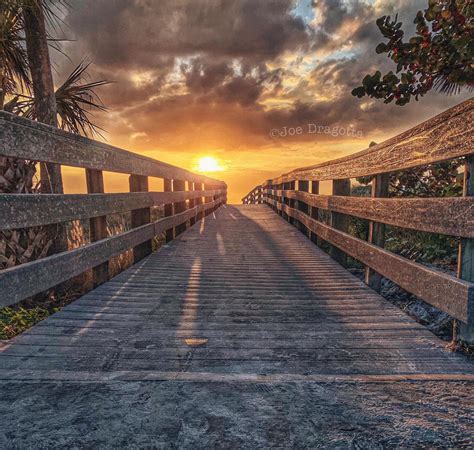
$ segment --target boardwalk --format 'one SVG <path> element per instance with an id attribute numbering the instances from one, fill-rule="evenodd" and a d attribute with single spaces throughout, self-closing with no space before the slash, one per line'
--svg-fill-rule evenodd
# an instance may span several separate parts
<path id="1" fill-rule="evenodd" d="M 468 446 L 473 443 L 474 365 L 464 357 L 446 351 L 443 343 L 346 271 L 266 205 L 221 206 L 218 210 L 152 255 L 5 345 L 0 354 L 0 409 L 3 419 L 0 425 L 0 447 L 108 446 L 112 447 L 143 446 L 196 448 L 223 447 L 295 447 L 334 446 L 368 448 L 397 445 Z"/>

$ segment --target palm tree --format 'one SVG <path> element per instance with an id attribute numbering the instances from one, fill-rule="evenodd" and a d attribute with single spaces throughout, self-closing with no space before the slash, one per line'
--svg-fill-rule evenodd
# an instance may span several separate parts
<path id="1" fill-rule="evenodd" d="M 81 63 L 55 92 L 53 86 L 45 21 L 54 21 L 57 17 L 50 2 L 41 0 L 2 0 L 0 7 L 0 108 L 11 112 L 77 133 L 88 135 L 100 133 L 100 129 L 90 120 L 90 109 L 102 110 L 106 109 L 95 92 L 95 88 L 107 83 L 103 80 L 95 82 L 86 82 L 88 64 Z M 54 227 L 9 231 L 0 233 L 0 268 L 8 267 L 44 256 L 46 252 L 53 253 L 67 250 L 67 241 L 64 227 Z M 16 193 L 63 192 L 60 166 L 55 164 L 40 164 L 40 183 L 36 179 L 36 162 L 0 157 L 0 192 Z"/>

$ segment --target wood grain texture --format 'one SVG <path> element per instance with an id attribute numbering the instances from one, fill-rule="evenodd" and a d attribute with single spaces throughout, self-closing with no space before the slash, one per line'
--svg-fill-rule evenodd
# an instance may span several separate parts
<path id="1" fill-rule="evenodd" d="M 85 194 L 67 194 L 63 195 L 57 194 L 0 194 L 0 229 L 11 229 L 28 227 L 68 221 L 76 219 L 84 219 L 119 213 L 124 213 L 136 209 L 157 206 L 193 198 L 198 199 L 205 195 L 223 194 L 223 189 L 210 191 L 176 192 L 145 192 L 98 194 L 89 195 Z"/>
<path id="2" fill-rule="evenodd" d="M 195 174 L 187 170 L 96 141 L 7 113 L 0 110 L 0 155 L 32 160 L 48 162 L 77 167 L 131 174 L 174 179 L 179 178 L 199 182 L 211 182 L 223 186 L 223 182 L 201 175 Z"/>
<path id="3" fill-rule="evenodd" d="M 372 181 L 371 190 L 371 194 L 372 198 L 381 198 L 389 196 L 389 192 L 390 174 L 386 173 L 376 175 Z M 385 241 L 385 224 L 381 222 L 369 221 L 368 242 L 379 247 L 384 247 Z M 366 284 L 377 292 L 380 292 L 382 284 L 382 276 L 378 273 L 374 271 L 368 266 L 365 271 L 365 280 Z"/>
<path id="4" fill-rule="evenodd" d="M 458 262 L 458 276 L 462 279 L 474 283 L 474 238 L 462 238 L 459 245 Z M 463 194 L 464 198 L 474 200 L 474 156 L 466 157 L 463 185 Z M 462 323 L 457 324 L 457 337 L 460 341 L 473 347 L 474 347 L 474 321 L 468 324 Z M 474 310 L 474 301 L 471 305 L 472 310 Z M 472 313 L 474 316 L 474 311 Z"/>
<path id="5" fill-rule="evenodd" d="M 137 228 L 143 225 L 150 223 L 151 219 L 151 212 L 149 206 L 144 208 L 134 209 L 131 212 L 131 228 Z M 140 175 L 130 175 L 129 182 L 130 192 L 146 192 L 149 190 L 148 177 Z M 133 253 L 134 263 L 136 263 L 148 255 L 152 252 L 152 242 L 151 239 L 143 242 L 133 248 Z"/>
<path id="6" fill-rule="evenodd" d="M 230 392 L 237 390 L 236 408 L 242 409 L 242 389 L 248 389 L 248 379 L 261 380 L 261 386 L 253 386 L 247 397 L 261 402 L 262 391 L 287 394 L 287 387 L 274 385 L 274 381 L 298 382 L 296 387 L 299 391 L 307 380 L 334 382 L 337 376 L 344 380 L 400 381 L 401 377 L 421 379 L 450 374 L 455 379 L 472 373 L 472 366 L 465 358 L 444 349 L 444 344 L 427 330 L 346 271 L 265 205 L 223 207 L 172 242 L 139 263 L 16 338 L 0 354 L 1 378 L 15 376 L 24 381 L 59 380 L 93 381 L 146 380 L 153 391 L 160 384 L 149 382 L 161 376 L 168 380 L 164 389 L 169 392 L 174 380 L 207 381 L 212 384 L 212 401 L 221 382 L 241 377 L 242 388 L 226 385 L 221 395 L 227 399 Z M 90 395 L 84 409 L 90 411 L 91 397 L 100 406 L 105 400 L 89 385 L 84 388 Z M 333 402 L 334 395 L 328 396 L 321 383 L 315 389 Z M 170 402 L 155 397 L 152 404 L 161 407 Z M 188 397 L 195 403 L 198 386 L 193 385 L 193 394 Z M 314 401 L 300 418 L 314 411 Z M 275 400 L 271 402 L 281 411 L 280 398 Z M 38 399 L 38 384 L 30 390 Z M 426 398 L 425 386 L 421 386 L 420 398 Z M 288 403 L 294 408 L 294 398 L 289 394 Z M 250 401 L 249 410 L 255 411 L 255 401 Z M 24 386 L 16 388 L 24 398 Z M 367 398 L 366 385 L 360 395 Z M 42 415 L 35 410 L 35 421 Z M 365 411 L 362 422 L 367 423 Z"/>
<path id="7" fill-rule="evenodd" d="M 289 216 L 297 219 L 319 236 L 330 243 L 392 281 L 404 289 L 416 295 L 436 307 L 465 323 L 472 323 L 474 319 L 474 284 L 431 269 L 373 245 L 322 223 L 316 221 L 310 217 L 286 205 L 276 202 L 278 208 L 284 211 Z"/>
<path id="8" fill-rule="evenodd" d="M 326 180 L 361 177 L 400 170 L 474 154 L 474 148 L 472 144 L 472 138 L 474 131 L 474 100 L 472 98 L 436 116 L 397 136 L 377 145 L 352 155 L 313 166 L 296 169 L 273 180 L 274 184 L 283 183 L 294 179 L 321 180 Z"/>
<path id="9" fill-rule="evenodd" d="M 190 219 L 195 214 L 202 211 L 212 210 L 217 204 L 213 202 L 197 206 L 180 214 L 173 215 L 139 227 L 118 235 L 112 236 L 70 251 L 54 255 L 7 269 L 0 272 L 0 306 L 6 306 L 14 304 L 22 300 L 59 284 L 96 266 L 125 251 L 151 239 L 155 236 Z"/>
<path id="10" fill-rule="evenodd" d="M 90 241 L 93 242 L 107 238 L 108 234 L 107 227 L 107 218 L 103 211 L 100 212 L 105 215 L 92 217 L 89 222 L 90 226 Z M 90 169 L 86 169 L 86 183 L 88 194 L 100 194 L 104 193 L 104 187 L 103 172 L 98 170 Z M 109 262 L 106 261 L 92 268 L 93 286 L 96 287 L 109 280 Z M 28 207 L 26 207 L 18 212 L 21 214 L 27 212 L 27 214 L 35 213 L 35 211 Z M 49 210 L 55 212 L 58 205 L 54 203 Z M 61 220 L 56 220 L 49 223 L 62 222 Z M 62 198 L 62 196 L 56 196 L 57 199 Z M 2 202 L 2 208 L 4 206 Z"/>
<path id="11" fill-rule="evenodd" d="M 186 191 L 186 180 L 178 180 L 174 179 L 173 182 L 173 192 L 180 191 Z M 182 201 L 174 203 L 174 214 L 178 214 L 184 212 L 186 209 L 186 201 Z M 174 235 L 177 236 L 186 230 L 186 222 L 180 224 L 175 227 Z"/>
<path id="12" fill-rule="evenodd" d="M 342 213 L 395 226 L 423 231 L 463 237 L 474 237 L 474 199 L 467 197 L 421 198 L 384 198 L 350 197 L 323 195 L 314 195 L 298 191 L 270 190 L 270 194 L 301 200 L 313 207 Z"/>
<path id="13" fill-rule="evenodd" d="M 195 183 L 191 182 L 188 182 L 188 191 L 192 192 L 196 190 L 195 187 Z M 188 204 L 190 209 L 194 208 L 194 207 L 196 204 L 195 200 L 194 199 L 190 199 Z M 192 217 L 190 220 L 190 226 L 192 226 L 194 225 L 196 221 L 196 217 Z"/>
<path id="14" fill-rule="evenodd" d="M 347 233 L 349 229 L 350 218 L 345 214 L 334 211 L 331 211 L 330 219 L 331 227 L 339 230 L 345 233 Z M 351 186 L 350 179 L 342 179 L 340 180 L 333 180 L 333 194 L 336 196 L 350 196 Z M 345 267 L 347 263 L 346 255 L 343 250 L 337 246 L 331 245 L 330 250 L 330 255 L 334 260 Z"/>

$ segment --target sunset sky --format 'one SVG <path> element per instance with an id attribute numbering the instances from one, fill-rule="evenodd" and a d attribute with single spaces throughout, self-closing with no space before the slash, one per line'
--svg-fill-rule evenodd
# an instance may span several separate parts
<path id="1" fill-rule="evenodd" d="M 398 13 L 408 32 L 412 33 L 412 21 L 417 11 L 426 7 L 426 0 L 79 0 L 73 0 L 61 33 L 70 40 L 63 47 L 70 60 L 57 53 L 52 55 L 56 67 L 55 80 L 60 83 L 82 58 L 92 62 L 90 77 L 115 81 L 98 92 L 110 111 L 96 115 L 96 121 L 108 132 L 103 135 L 108 143 L 192 170 L 199 169 L 199 159 L 208 156 L 216 159 L 219 171 L 208 174 L 228 182 L 230 202 L 236 203 L 256 184 L 294 168 L 318 163 L 366 148 L 371 140 L 379 142 L 424 120 L 467 98 L 467 94 L 450 97 L 432 92 L 419 102 L 402 107 L 352 97 L 350 92 L 368 72 L 393 70 L 386 56 L 375 54 L 374 48 L 382 40 L 375 23 L 377 17 Z M 308 125 L 350 128 L 355 136 L 333 136 L 322 133 L 309 133 Z M 83 177 L 66 170 L 68 190 L 79 190 Z M 302 127 L 301 135 L 281 137 L 274 131 L 286 127 Z M 126 186 L 122 176 L 109 181 L 110 189 L 125 190 Z"/>

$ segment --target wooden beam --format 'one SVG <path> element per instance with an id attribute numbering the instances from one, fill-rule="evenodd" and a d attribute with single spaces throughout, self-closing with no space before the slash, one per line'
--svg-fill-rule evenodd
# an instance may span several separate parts
<path id="1" fill-rule="evenodd" d="M 465 238 L 460 241 L 458 260 L 458 276 L 462 279 L 474 283 L 474 238 Z M 457 324 L 457 336 L 455 336 L 458 340 L 470 346 L 474 347 L 474 298 L 472 298 L 470 304 L 468 305 L 470 321 L 466 323 L 461 322 Z M 474 198 L 474 156 L 466 158 L 464 174 L 463 196 Z"/>
<path id="2" fill-rule="evenodd" d="M 305 180 L 297 180 L 297 183 L 298 191 L 305 192 L 309 192 L 309 181 Z M 309 207 L 307 203 L 302 200 L 298 200 L 296 204 L 298 210 L 306 214 L 309 214 Z M 310 232 L 303 224 L 299 223 L 298 222 L 298 227 L 302 233 L 309 237 L 310 237 Z"/>
<path id="3" fill-rule="evenodd" d="M 106 215 L 102 215 L 90 219 L 89 223 L 90 225 L 90 241 L 93 242 L 104 239 L 108 236 Z M 102 171 L 90 169 L 86 169 L 86 180 L 87 190 L 89 194 L 104 193 L 104 188 L 103 175 Z M 94 288 L 109 280 L 109 262 L 106 261 L 92 268 L 93 284 Z"/>
<path id="4" fill-rule="evenodd" d="M 173 191 L 186 191 L 186 180 L 178 180 L 174 179 L 173 182 Z M 184 201 L 174 203 L 174 214 L 178 214 L 184 212 L 186 209 L 186 202 Z M 174 231 L 174 236 L 176 237 L 180 234 L 186 230 L 186 223 L 182 223 L 177 226 Z"/>
<path id="5" fill-rule="evenodd" d="M 150 223 L 151 219 L 150 207 L 145 208 L 135 209 L 131 211 L 131 224 L 132 228 L 137 228 L 143 225 Z M 130 175 L 129 180 L 130 192 L 148 192 L 149 189 L 148 184 L 148 177 L 140 175 Z M 152 252 L 152 240 L 150 239 L 133 248 L 134 263 L 136 263 L 148 255 Z"/>
<path id="6" fill-rule="evenodd" d="M 321 181 L 335 179 L 353 178 L 384 173 L 406 169 L 474 154 L 474 146 L 472 146 L 472 136 L 474 132 L 474 99 L 472 98 L 442 113 L 391 139 L 360 152 L 341 158 L 313 166 L 296 169 L 274 180 L 275 184 L 298 178 Z"/>
<path id="7" fill-rule="evenodd" d="M 319 216 L 318 207 L 310 205 L 310 216 L 315 220 L 319 220 Z M 312 181 L 311 184 L 311 194 L 316 195 L 320 194 L 319 193 L 319 181 Z M 314 232 L 310 231 L 310 239 L 311 239 L 313 243 L 320 245 L 320 243 L 317 236 Z M 308 197 L 311 198 L 313 197 Z"/>
<path id="8" fill-rule="evenodd" d="M 199 182 L 211 182 L 223 186 L 224 182 L 201 175 L 196 174 L 184 169 L 81 136 L 63 131 L 56 128 L 0 111 L 0 155 L 23 159 L 55 163 L 69 166 L 162 178 L 175 179 L 184 179 Z"/>
<path id="9" fill-rule="evenodd" d="M 189 181 L 188 184 L 188 190 L 190 191 L 194 191 L 195 189 L 195 185 L 193 182 Z M 194 199 L 190 199 L 189 202 L 189 208 L 194 208 L 195 204 L 195 200 Z M 190 220 L 190 226 L 193 226 L 196 222 L 196 217 L 192 217 Z"/>
<path id="10" fill-rule="evenodd" d="M 196 206 L 202 205 L 203 203 L 203 195 L 199 196 L 201 197 L 196 198 L 195 203 Z M 203 184 L 201 183 L 194 184 L 195 189 L 198 188 L 202 193 L 205 188 Z M 196 218 L 198 222 L 200 220 L 204 217 L 204 216 L 202 212 L 198 213 L 197 214 Z"/>
<path id="11" fill-rule="evenodd" d="M 172 216 L 174 214 L 173 209 L 173 203 L 169 203 L 164 205 L 164 214 L 165 218 L 168 217 Z M 173 190 L 173 180 L 169 179 L 164 179 L 164 191 L 167 192 L 172 192 Z M 174 230 L 175 229 L 171 228 L 165 231 L 165 241 L 168 242 L 172 241 L 174 238 Z"/>
<path id="12" fill-rule="evenodd" d="M 465 323 L 472 321 L 472 303 L 474 299 L 474 284 L 424 266 L 402 257 L 317 221 L 302 213 L 283 204 L 279 204 L 280 208 L 284 209 L 287 214 L 298 219 L 319 236 L 330 243 L 392 281 L 404 289 L 421 298 L 432 305 L 446 312 L 455 318 Z"/>
<path id="13" fill-rule="evenodd" d="M 324 195 L 315 195 L 297 191 L 272 190 L 272 194 L 276 196 L 284 196 L 304 201 L 313 207 L 338 212 L 403 228 L 462 237 L 474 237 L 474 217 L 472 213 L 474 209 L 474 197 L 407 198 L 385 198 L 351 197 Z"/>
<path id="14" fill-rule="evenodd" d="M 376 175 L 372 181 L 372 193 L 371 191 L 372 198 L 388 197 L 389 193 L 389 187 L 390 173 Z M 385 243 L 385 224 L 379 222 L 371 221 L 369 223 L 369 229 L 368 242 L 377 246 L 383 248 Z M 374 271 L 369 267 L 367 267 L 365 273 L 365 282 L 373 289 L 379 293 L 381 289 L 382 276 L 378 273 Z"/>
<path id="15" fill-rule="evenodd" d="M 223 193 L 223 189 L 209 192 L 202 191 L 184 192 L 144 192 L 97 194 L 90 195 L 86 194 L 66 194 L 62 195 L 56 194 L 0 194 L 0 229 L 13 229 L 44 225 L 53 223 L 64 222 L 77 219 L 85 219 L 118 213 L 124 213 L 136 209 L 163 205 L 188 199 L 200 199 L 205 195 Z"/>
<path id="16" fill-rule="evenodd" d="M 213 201 L 213 197 L 209 196 L 206 196 L 204 199 L 205 204 Z M 206 184 L 205 185 L 205 190 L 211 190 L 213 186 L 214 185 Z M 204 214 L 204 216 L 205 216 L 211 213 L 213 211 L 207 210 L 206 210 Z"/>
<path id="17" fill-rule="evenodd" d="M 331 226 L 347 234 L 349 228 L 349 224 L 350 218 L 345 214 L 333 211 L 330 218 Z M 339 180 L 333 180 L 333 195 L 342 196 L 350 196 L 350 190 L 351 188 L 350 179 L 343 179 Z M 345 253 L 337 246 L 331 246 L 330 251 L 330 256 L 337 261 L 340 265 L 346 266 L 347 260 Z"/>
<path id="18" fill-rule="evenodd" d="M 159 234 L 188 220 L 197 213 L 206 210 L 211 209 L 216 205 L 212 202 L 207 204 L 197 206 L 182 213 L 161 219 L 117 235 L 91 243 L 73 250 L 54 255 L 0 271 L 0 306 L 9 306 L 44 291 L 105 262 L 131 248 L 135 247 Z"/>

